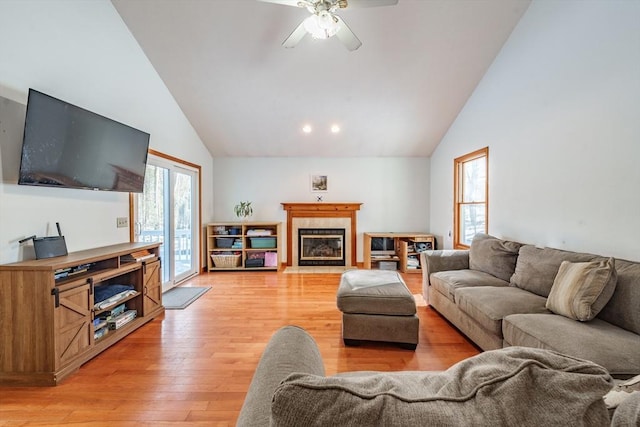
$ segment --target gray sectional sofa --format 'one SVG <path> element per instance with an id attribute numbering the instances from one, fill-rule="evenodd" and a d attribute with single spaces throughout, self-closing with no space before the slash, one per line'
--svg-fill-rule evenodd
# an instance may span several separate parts
<path id="1" fill-rule="evenodd" d="M 501 239 L 486 235 L 477 235 L 469 250 L 456 250 L 430 251 L 422 253 L 423 279 L 423 293 L 426 301 L 483 350 L 490 350 L 513 346 L 522 346 L 546 349 L 592 361 L 606 368 L 613 377 L 626 378 L 640 374 L 640 263 L 588 254 L 537 247 Z M 561 292 L 568 281 L 558 271 L 565 273 L 571 278 L 571 268 L 597 264 L 608 276 L 603 276 L 604 285 L 585 297 L 591 302 L 582 304 L 575 311 L 587 313 L 577 319 L 557 306 L 559 302 L 577 306 L 577 302 Z M 580 280 L 574 279 L 574 286 L 581 286 Z"/>

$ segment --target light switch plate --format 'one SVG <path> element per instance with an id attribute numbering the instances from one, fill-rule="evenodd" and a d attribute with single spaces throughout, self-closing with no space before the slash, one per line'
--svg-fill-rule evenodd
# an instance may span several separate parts
<path id="1" fill-rule="evenodd" d="M 117 217 L 117 228 L 123 228 L 128 227 L 128 218 L 126 217 Z"/>

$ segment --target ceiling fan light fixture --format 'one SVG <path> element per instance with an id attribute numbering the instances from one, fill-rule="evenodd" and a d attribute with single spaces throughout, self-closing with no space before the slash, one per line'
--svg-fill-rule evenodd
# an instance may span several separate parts
<path id="1" fill-rule="evenodd" d="M 340 29 L 338 21 L 332 14 L 326 11 L 323 11 L 317 14 L 314 14 L 305 19 L 303 23 L 305 29 L 314 39 L 326 39 L 335 35 L 338 31 Z"/>
<path id="2" fill-rule="evenodd" d="M 358 50 L 362 43 L 342 18 L 334 13 L 341 9 L 356 7 L 371 7 L 396 5 L 399 0 L 259 0 L 259 1 L 293 6 L 306 9 L 311 15 L 301 22 L 289 36 L 283 41 L 282 45 L 286 48 L 293 48 L 308 34 L 317 39 L 327 39 L 334 36 L 350 51 Z"/>

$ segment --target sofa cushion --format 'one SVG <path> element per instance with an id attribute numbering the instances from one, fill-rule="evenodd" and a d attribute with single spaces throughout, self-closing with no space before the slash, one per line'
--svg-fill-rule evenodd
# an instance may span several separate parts
<path id="1" fill-rule="evenodd" d="M 449 426 L 472 425 L 515 425 L 519 426 L 568 425 L 600 426 L 608 424 L 608 414 L 602 396 L 614 385 L 608 374 L 602 367 L 586 361 L 538 349 L 510 348 L 486 352 L 465 360 L 442 372 L 425 372 L 363 373 L 328 377 L 296 373 L 289 376 L 274 392 L 271 410 L 271 426 L 381 425 L 406 426 L 426 425 Z"/>
<path id="2" fill-rule="evenodd" d="M 610 299 L 615 289 L 617 278 L 613 257 L 607 260 L 575 263 L 563 261 L 560 266 L 545 306 L 553 312 L 575 320 L 586 321 L 593 319 Z"/>
<path id="3" fill-rule="evenodd" d="M 502 280 L 490 274 L 475 270 L 453 270 L 449 271 L 442 271 L 431 274 L 430 279 L 431 286 L 437 291 L 444 295 L 450 300 L 455 302 L 455 293 L 456 289 L 464 287 L 487 286 L 494 286 L 505 287 L 510 284 L 506 281 Z"/>
<path id="4" fill-rule="evenodd" d="M 526 346 L 548 349 L 573 355 L 596 363 L 604 367 L 613 375 L 619 377 L 626 377 L 640 374 L 640 336 L 596 318 L 588 322 L 580 322 L 561 316 L 553 314 L 513 314 L 505 317 L 503 321 L 503 333 L 505 345 Z"/>
<path id="5" fill-rule="evenodd" d="M 595 255 L 565 251 L 549 248 L 537 248 L 531 245 L 523 245 L 520 249 L 516 264 L 515 271 L 510 280 L 511 285 L 527 290 L 541 296 L 547 297 L 548 296 L 559 268 L 562 261 L 581 262 L 592 261 L 598 259 L 606 259 Z"/>
<path id="6" fill-rule="evenodd" d="M 485 329 L 502 338 L 502 319 L 508 315 L 518 313 L 550 313 L 545 307 L 546 298 L 542 297 L 515 287 L 470 287 L 457 289 L 455 293 L 455 299 L 460 310 L 470 316 Z"/>
<path id="7" fill-rule="evenodd" d="M 596 317 L 640 335 L 640 309 L 638 308 L 640 304 L 640 263 L 616 259 L 617 282 L 615 291 L 609 302 Z"/>
<path id="8" fill-rule="evenodd" d="M 514 272 L 519 249 L 523 245 L 519 243 L 503 240 L 484 234 L 476 234 L 472 241 L 469 254 L 469 268 L 473 270 L 478 270 L 492 275 L 506 281 L 509 281 Z"/>

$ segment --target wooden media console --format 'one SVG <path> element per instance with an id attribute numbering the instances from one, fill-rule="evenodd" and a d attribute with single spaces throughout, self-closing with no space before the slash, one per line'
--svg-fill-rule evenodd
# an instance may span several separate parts
<path id="1" fill-rule="evenodd" d="M 159 250 L 159 243 L 124 243 L 115 245 L 71 253 L 65 256 L 0 265 L 0 385 L 23 386 L 47 386 L 56 385 L 86 362 L 157 316 L 163 313 Z M 126 296 L 110 304 L 96 306 L 94 299 L 96 288 L 125 284 L 133 287 Z M 129 313 L 126 319 L 118 318 L 118 322 L 111 321 L 106 330 L 100 319 L 123 309 Z"/>

